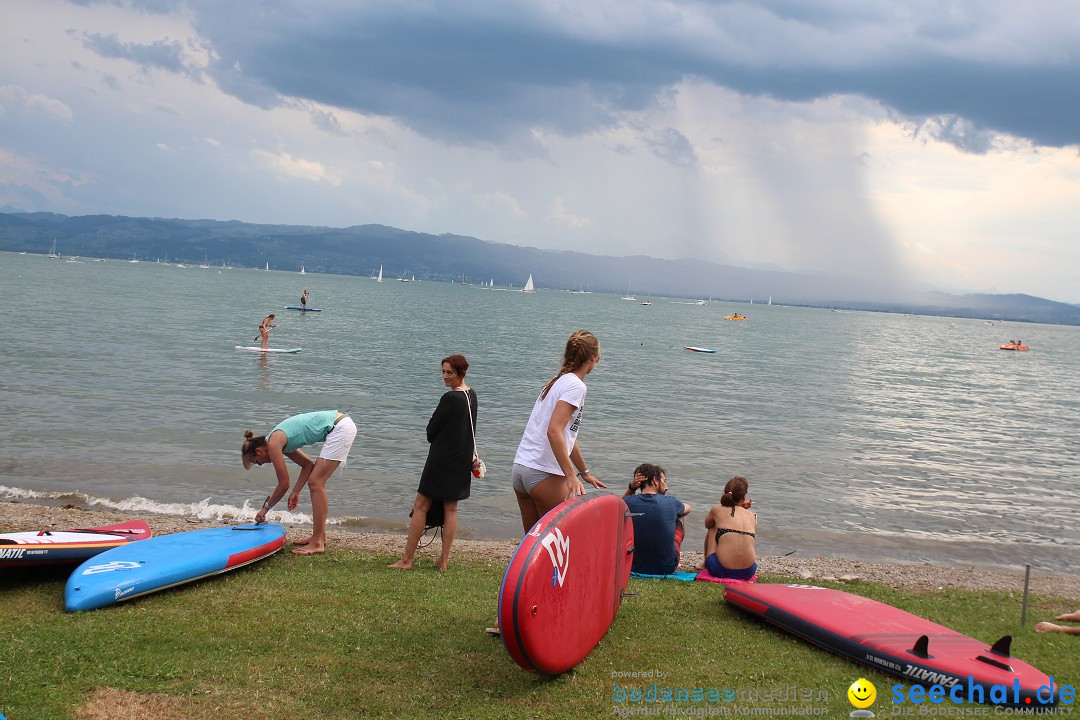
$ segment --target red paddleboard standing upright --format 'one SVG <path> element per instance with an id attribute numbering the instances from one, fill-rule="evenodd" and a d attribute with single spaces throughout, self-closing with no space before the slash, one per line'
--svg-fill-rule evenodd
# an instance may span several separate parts
<path id="1" fill-rule="evenodd" d="M 626 504 L 620 497 L 610 494 L 596 494 L 568 500 L 555 507 L 536 523 L 519 544 L 508 566 L 499 594 L 498 615 L 504 645 L 514 660 L 523 668 L 543 675 L 556 675 L 571 669 L 588 655 L 609 629 L 619 609 L 623 592 L 629 580 L 633 548 L 633 527 Z"/>

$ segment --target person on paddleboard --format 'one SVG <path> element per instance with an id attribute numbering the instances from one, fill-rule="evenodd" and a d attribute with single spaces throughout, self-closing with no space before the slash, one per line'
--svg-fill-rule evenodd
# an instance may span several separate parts
<path id="1" fill-rule="evenodd" d="M 546 384 L 536 401 L 515 455 L 512 479 L 524 529 L 528 531 L 539 518 L 571 496 L 586 494 L 582 480 L 597 488 L 607 488 L 589 470 L 580 450 L 577 437 L 587 388 L 583 380 L 595 367 L 600 359 L 600 346 L 596 337 L 588 330 L 578 330 L 571 335 L 565 346 L 563 360 L 559 373 Z"/>
<path id="2" fill-rule="evenodd" d="M 271 314 L 264 318 L 259 327 L 259 331 L 261 339 L 261 348 L 265 350 L 268 346 L 269 330 L 277 326 L 273 324 L 275 318 L 275 314 Z"/>
<path id="3" fill-rule="evenodd" d="M 276 471 L 277 483 L 271 495 L 266 498 L 255 518 L 257 523 L 265 522 L 267 513 L 289 491 L 290 477 L 285 461 L 286 456 L 301 468 L 294 487 L 288 498 L 287 508 L 291 511 L 297 508 L 300 490 L 307 484 L 312 504 L 313 528 L 311 537 L 293 543 L 299 547 L 292 552 L 301 555 L 323 553 L 326 543 L 326 522 L 328 515 L 328 498 L 325 486 L 330 477 L 347 458 L 357 432 L 356 424 L 347 414 L 336 410 L 328 410 L 295 415 L 282 421 L 266 436 L 256 436 L 252 430 L 246 430 L 241 452 L 243 465 L 246 470 L 253 464 L 260 465 L 270 462 Z M 313 461 L 299 448 L 323 441 L 323 446 L 317 459 Z"/>
<path id="4" fill-rule="evenodd" d="M 300 297 L 300 304 L 301 308 L 306 308 L 308 298 L 309 294 L 307 289 L 304 289 Z"/>

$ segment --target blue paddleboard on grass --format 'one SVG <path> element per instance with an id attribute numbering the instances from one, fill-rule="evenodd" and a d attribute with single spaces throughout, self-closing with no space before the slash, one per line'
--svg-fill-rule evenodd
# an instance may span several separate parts
<path id="1" fill-rule="evenodd" d="M 96 555 L 79 566 L 68 579 L 65 591 L 65 609 L 70 612 L 100 608 L 237 568 L 267 557 L 284 546 L 286 532 L 285 527 L 275 522 L 258 525 L 241 525 L 199 530 L 159 536 L 115 548 Z"/>

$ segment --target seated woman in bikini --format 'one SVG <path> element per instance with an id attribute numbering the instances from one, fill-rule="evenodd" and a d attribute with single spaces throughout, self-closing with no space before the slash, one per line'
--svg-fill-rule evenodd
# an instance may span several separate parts
<path id="1" fill-rule="evenodd" d="M 757 569 L 755 548 L 757 515 L 749 511 L 752 501 L 747 495 L 748 483 L 744 477 L 737 476 L 728 481 L 719 504 L 712 507 L 706 517 L 705 561 L 703 567 L 715 578 L 750 580 L 755 577 Z"/>

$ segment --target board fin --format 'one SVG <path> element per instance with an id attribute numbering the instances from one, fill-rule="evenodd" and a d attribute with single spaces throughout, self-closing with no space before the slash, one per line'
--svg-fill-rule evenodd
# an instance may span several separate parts
<path id="1" fill-rule="evenodd" d="M 928 652 L 928 646 L 929 640 L 928 636 L 924 634 L 917 639 L 914 645 L 909 651 L 912 654 L 925 659 L 931 658 Z"/>
<path id="2" fill-rule="evenodd" d="M 990 653 L 1002 657 L 1011 657 L 1010 650 L 1012 636 L 1006 635 L 999 639 L 989 650 Z"/>

